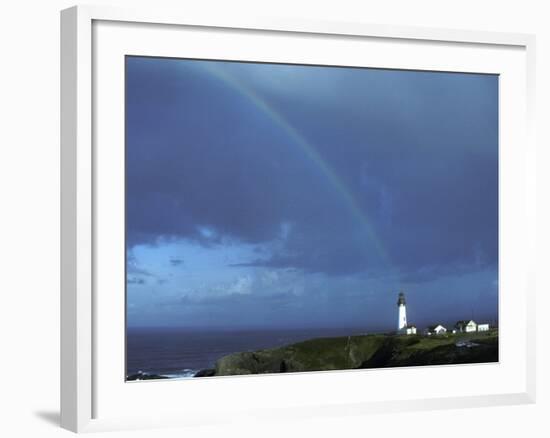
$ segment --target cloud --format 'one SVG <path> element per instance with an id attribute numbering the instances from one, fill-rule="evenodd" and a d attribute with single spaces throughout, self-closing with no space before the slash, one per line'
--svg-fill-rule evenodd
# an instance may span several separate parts
<path id="1" fill-rule="evenodd" d="M 214 66 L 240 85 L 232 86 L 188 61 L 131 59 L 128 64 L 127 213 L 128 247 L 182 240 L 193 241 L 205 246 L 251 244 L 265 250 L 257 257 L 234 263 L 235 267 L 292 269 L 338 276 L 367 272 L 374 276 L 392 270 L 408 281 L 427 281 L 466 266 L 496 266 L 498 254 L 498 80 L 491 76 L 370 70 L 316 69 L 316 73 L 297 66 L 278 70 L 277 66 L 218 64 Z M 251 95 L 268 103 L 269 111 L 259 109 Z M 289 125 L 303 138 L 302 143 L 288 130 Z M 287 84 L 292 93 L 279 93 Z"/>
<path id="2" fill-rule="evenodd" d="M 135 320 L 190 327 L 275 327 L 282 328 L 305 327 L 363 327 L 370 330 L 388 330 L 393 328 L 397 291 L 396 284 L 389 283 L 382 279 L 367 279 L 357 276 L 335 277 L 322 274 L 306 275 L 299 281 L 300 274 L 294 273 L 278 277 L 278 271 L 266 271 L 253 280 L 249 293 L 244 294 L 221 287 L 208 287 L 202 291 L 193 290 L 170 296 L 161 296 L 153 302 L 134 309 L 131 324 Z M 470 272 L 457 275 L 449 275 L 419 284 L 405 284 L 409 320 L 421 327 L 434 322 L 434 318 L 446 323 L 473 316 L 479 319 L 494 319 L 497 314 L 498 301 L 491 290 L 495 272 L 489 269 L 478 272 Z M 302 287 L 298 290 L 292 288 L 301 283 Z"/>
<path id="3" fill-rule="evenodd" d="M 127 279 L 127 284 L 136 285 L 144 285 L 146 282 L 143 278 L 129 277 Z"/>
<path id="4" fill-rule="evenodd" d="M 131 275 L 143 277 L 154 277 L 155 275 L 153 273 L 139 265 L 139 264 L 132 250 L 127 251 L 126 257 L 126 261 L 127 275 Z"/>
<path id="5" fill-rule="evenodd" d="M 171 257 L 169 261 L 171 266 L 176 267 L 180 266 L 184 264 L 184 260 L 180 258 L 177 258 L 173 257 L 172 259 Z"/>

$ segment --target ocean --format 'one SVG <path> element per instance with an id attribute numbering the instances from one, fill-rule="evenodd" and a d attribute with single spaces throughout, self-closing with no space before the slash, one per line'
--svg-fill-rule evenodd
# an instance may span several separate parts
<path id="1" fill-rule="evenodd" d="M 277 347 L 313 338 L 365 334 L 365 329 L 351 328 L 284 329 L 214 330 L 200 330 L 169 328 L 127 328 L 127 376 L 141 372 L 148 374 L 157 374 L 172 378 L 184 378 L 193 377 L 197 371 L 214 367 L 216 360 L 223 356 L 233 353 Z"/>

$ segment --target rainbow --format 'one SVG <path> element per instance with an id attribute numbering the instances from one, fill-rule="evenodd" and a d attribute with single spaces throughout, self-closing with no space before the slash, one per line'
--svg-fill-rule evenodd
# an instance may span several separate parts
<path id="1" fill-rule="evenodd" d="M 277 126 L 283 130 L 286 134 L 317 167 L 328 180 L 348 207 L 350 212 L 363 225 L 367 237 L 379 255 L 386 267 L 392 268 L 389 254 L 382 242 L 378 237 L 372 222 L 343 181 L 318 152 L 314 146 L 292 125 L 264 99 L 248 87 L 245 86 L 234 77 L 221 69 L 215 67 L 215 63 L 211 61 L 202 61 L 195 64 L 200 69 L 228 86 L 243 96 L 272 121 Z"/>

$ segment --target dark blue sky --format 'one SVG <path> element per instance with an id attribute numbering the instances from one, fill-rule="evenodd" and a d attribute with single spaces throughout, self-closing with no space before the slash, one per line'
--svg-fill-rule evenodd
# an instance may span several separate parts
<path id="1" fill-rule="evenodd" d="M 410 322 L 420 325 L 468 318 L 497 319 L 498 293 L 498 77 L 490 75 L 420 72 L 128 57 L 126 74 L 127 184 L 128 322 L 130 326 L 237 327 L 251 326 L 282 327 L 362 326 L 369 329 L 394 328 L 396 317 L 396 298 L 400 288 L 406 292 Z"/>

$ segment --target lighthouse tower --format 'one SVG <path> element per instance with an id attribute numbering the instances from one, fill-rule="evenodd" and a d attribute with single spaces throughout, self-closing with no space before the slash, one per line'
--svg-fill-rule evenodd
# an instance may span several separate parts
<path id="1" fill-rule="evenodd" d="M 405 299 L 404 294 L 403 292 L 400 292 L 398 298 L 397 304 L 398 308 L 398 319 L 397 330 L 400 331 L 406 330 L 407 326 L 406 309 L 406 303 Z"/>

